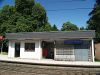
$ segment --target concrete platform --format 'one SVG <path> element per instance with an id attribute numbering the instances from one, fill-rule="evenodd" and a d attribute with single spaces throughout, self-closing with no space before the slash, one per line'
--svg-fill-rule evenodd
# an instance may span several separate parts
<path id="1" fill-rule="evenodd" d="M 40 60 L 28 59 L 14 58 L 8 58 L 7 55 L 0 55 L 0 61 L 7 62 L 19 63 L 32 64 L 44 65 L 48 65 L 53 66 L 53 65 L 60 66 L 72 66 L 79 67 L 77 66 L 81 67 L 79 66 L 84 67 L 100 67 L 100 62 L 89 62 L 85 61 L 87 62 L 83 61 L 85 62 L 79 61 L 57 61 L 50 59 L 42 59 Z"/>

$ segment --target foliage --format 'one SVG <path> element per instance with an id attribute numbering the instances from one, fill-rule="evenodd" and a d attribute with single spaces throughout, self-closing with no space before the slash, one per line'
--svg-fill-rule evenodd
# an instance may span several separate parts
<path id="1" fill-rule="evenodd" d="M 57 26 L 54 24 L 52 27 L 52 31 L 58 31 Z"/>
<path id="2" fill-rule="evenodd" d="M 74 31 L 78 30 L 78 27 L 74 24 L 73 24 L 70 22 L 65 22 L 67 23 L 63 23 L 61 30 L 62 31 Z"/>
<path id="3" fill-rule="evenodd" d="M 31 14 L 36 24 L 34 25 L 38 26 L 35 28 L 38 29 L 38 28 L 43 26 L 43 25 L 47 24 L 47 18 L 45 9 L 38 3 L 36 3 L 32 9 L 32 14 Z"/>
<path id="4" fill-rule="evenodd" d="M 82 27 L 80 27 L 80 30 L 86 30 L 86 28 Z"/>
<path id="5" fill-rule="evenodd" d="M 36 30 L 40 32 L 47 31 L 51 31 L 52 29 L 51 25 L 48 23 L 43 26 L 38 30 Z"/>
<path id="6" fill-rule="evenodd" d="M 7 52 L 8 46 L 8 40 L 7 39 L 5 40 L 0 40 L 0 53 L 2 48 L 3 52 Z"/>
<path id="7" fill-rule="evenodd" d="M 18 12 L 24 15 L 30 15 L 32 12 L 32 8 L 35 4 L 34 0 L 15 0 L 15 7 L 17 11 Z"/>
<path id="8" fill-rule="evenodd" d="M 96 38 L 100 38 L 100 0 L 96 0 L 96 3 L 93 10 L 91 11 L 89 15 L 90 15 L 90 18 L 87 23 L 88 23 L 88 24 L 87 28 L 91 30 L 96 30 Z M 99 39 L 98 41 L 100 41 Z"/>
<path id="9" fill-rule="evenodd" d="M 43 30 L 45 31 L 49 31 L 52 29 L 50 28 L 45 28 L 47 27 L 51 27 L 50 23 L 49 25 L 48 22 L 46 12 L 44 8 L 41 4 L 37 3 L 36 4 L 34 0 L 15 0 L 15 6 L 13 6 L 5 5 L 0 11 L 0 35 L 5 35 L 5 33 L 16 32 L 27 32 L 40 31 L 42 28 L 42 32 Z M 44 28 L 46 29 L 43 29 Z"/>
<path id="10" fill-rule="evenodd" d="M 41 31 L 51 31 L 52 29 L 51 25 L 48 23 L 47 15 L 45 10 L 43 6 L 41 4 L 37 3 L 33 0 L 15 0 L 15 4 L 14 6 L 6 5 L 0 10 L 0 35 L 6 36 L 5 35 L 5 33 L 20 32 L 26 32 Z M 3 41 L 5 47 L 3 48 L 7 48 L 6 45 L 7 47 L 7 42 L 5 42 L 6 40 Z"/>

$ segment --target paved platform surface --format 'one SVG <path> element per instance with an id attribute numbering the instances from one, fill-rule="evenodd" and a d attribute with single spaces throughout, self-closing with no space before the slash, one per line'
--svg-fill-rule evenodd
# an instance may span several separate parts
<path id="1" fill-rule="evenodd" d="M 100 67 L 100 62 L 86 62 L 72 61 L 57 61 L 50 59 L 42 59 L 40 60 L 28 59 L 14 58 L 8 58 L 7 55 L 0 55 L 0 61 L 14 62 L 23 63 L 35 64 L 39 64 L 50 65 L 54 65 L 67 66 L 81 66 L 85 67 L 83 66 L 88 67 Z"/>
<path id="2" fill-rule="evenodd" d="M 0 75 L 100 75 L 100 68 L 90 68 L 76 67 L 69 67 L 55 66 L 40 65 L 26 64 L 18 63 L 14 63 L 8 62 L 10 63 L 6 62 L 0 62 Z"/>

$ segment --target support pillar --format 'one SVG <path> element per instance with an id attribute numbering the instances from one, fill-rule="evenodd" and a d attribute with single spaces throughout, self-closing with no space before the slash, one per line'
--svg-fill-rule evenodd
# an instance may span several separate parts
<path id="1" fill-rule="evenodd" d="M 8 57 L 14 58 L 15 56 L 15 42 L 11 41 L 9 41 L 9 45 L 8 52 Z"/>
<path id="2" fill-rule="evenodd" d="M 94 40 L 93 39 L 91 40 L 92 44 L 92 60 L 94 63 Z"/>
<path id="3" fill-rule="evenodd" d="M 56 48 L 55 44 L 56 46 L 56 41 L 54 41 L 54 61 L 56 58 L 55 59 L 56 56 Z"/>
<path id="4" fill-rule="evenodd" d="M 39 40 L 39 45 L 40 55 L 40 59 L 42 59 L 42 51 L 41 44 L 41 40 Z"/>

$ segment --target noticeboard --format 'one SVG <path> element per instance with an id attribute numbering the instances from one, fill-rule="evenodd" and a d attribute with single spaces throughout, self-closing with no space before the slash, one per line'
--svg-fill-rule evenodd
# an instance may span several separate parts
<path id="1" fill-rule="evenodd" d="M 65 39 L 64 44 L 82 44 L 83 42 L 83 40 L 66 40 Z"/>

